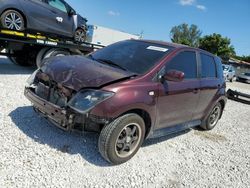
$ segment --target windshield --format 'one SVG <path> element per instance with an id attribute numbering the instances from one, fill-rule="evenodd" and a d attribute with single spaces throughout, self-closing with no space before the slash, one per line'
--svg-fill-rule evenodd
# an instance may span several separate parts
<path id="1" fill-rule="evenodd" d="M 90 55 L 89 57 L 99 62 L 108 64 L 112 66 L 138 74 L 143 74 L 150 70 L 156 63 L 174 48 L 169 46 L 163 45 L 155 44 L 142 41 L 128 40 L 129 41 L 124 41 L 116 43 L 104 48 L 97 51 Z"/>

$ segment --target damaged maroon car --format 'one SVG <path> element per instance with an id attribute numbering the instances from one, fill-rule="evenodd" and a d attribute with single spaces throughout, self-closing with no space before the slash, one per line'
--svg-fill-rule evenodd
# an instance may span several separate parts
<path id="1" fill-rule="evenodd" d="M 127 40 L 109 46 L 95 52 L 87 57 L 75 56 L 57 57 L 45 60 L 44 65 L 31 76 L 25 89 L 25 96 L 33 103 L 35 111 L 43 116 L 59 127 L 65 130 L 76 129 L 82 131 L 92 131 L 100 133 L 99 142 L 99 151 L 104 158 L 114 164 L 119 164 L 127 161 L 135 155 L 145 139 L 168 134 L 199 126 L 206 130 L 214 128 L 221 116 L 226 103 L 225 90 L 225 83 L 220 59 L 205 51 L 180 45 L 161 42 L 141 40 Z"/>

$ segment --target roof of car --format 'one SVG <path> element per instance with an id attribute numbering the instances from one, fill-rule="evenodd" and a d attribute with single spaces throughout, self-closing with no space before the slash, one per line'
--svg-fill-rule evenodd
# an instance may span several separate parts
<path id="1" fill-rule="evenodd" d="M 185 45 L 173 43 L 163 41 L 153 40 L 148 40 L 140 39 L 139 41 L 150 43 L 155 44 L 157 44 L 169 46 L 176 48 L 177 48 L 190 47 Z"/>
<path id="2" fill-rule="evenodd" d="M 137 41 L 140 41 L 154 44 L 158 44 L 163 45 L 170 46 L 174 48 L 186 48 L 198 50 L 204 52 L 213 56 L 215 56 L 209 52 L 202 49 L 192 47 L 185 45 L 174 43 L 162 41 L 154 40 L 148 40 L 140 39 Z"/>

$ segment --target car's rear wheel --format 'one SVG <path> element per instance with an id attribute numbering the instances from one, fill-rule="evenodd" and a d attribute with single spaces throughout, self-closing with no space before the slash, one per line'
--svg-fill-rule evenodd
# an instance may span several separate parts
<path id="1" fill-rule="evenodd" d="M 75 31 L 74 37 L 74 41 L 77 43 L 84 43 L 86 40 L 86 31 L 84 29 L 80 28 L 79 28 Z"/>
<path id="2" fill-rule="evenodd" d="M 7 29 L 19 31 L 23 31 L 25 28 L 25 24 L 23 16 L 17 11 L 15 10 L 8 10 L 4 12 L 1 16 L 1 23 L 2 27 Z"/>
<path id="3" fill-rule="evenodd" d="M 15 64 L 22 66 L 28 67 L 29 66 L 33 66 L 34 64 L 37 52 L 37 50 L 30 50 L 27 49 L 23 50 L 7 50 L 6 52 L 10 54 L 10 57 L 9 57 L 11 61 Z"/>
<path id="4" fill-rule="evenodd" d="M 99 150 L 101 154 L 105 159 L 113 164 L 120 164 L 125 162 L 132 158 L 136 154 L 143 142 L 145 134 L 145 125 L 144 121 L 141 117 L 136 114 L 127 114 L 120 117 L 104 127 L 100 134 L 98 146 L 99 146 Z"/>
<path id="5" fill-rule="evenodd" d="M 222 112 L 222 107 L 220 103 L 217 103 L 213 108 L 210 113 L 209 115 L 201 126 L 204 130 L 211 130 L 215 127 L 219 120 L 221 116 Z"/>

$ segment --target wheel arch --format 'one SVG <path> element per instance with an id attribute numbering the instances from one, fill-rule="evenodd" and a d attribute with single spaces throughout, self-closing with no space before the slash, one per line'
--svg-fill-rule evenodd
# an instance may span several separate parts
<path id="1" fill-rule="evenodd" d="M 87 31 L 86 28 L 85 28 L 81 26 L 77 26 L 75 30 L 75 31 L 79 29 L 81 29 Z"/>
<path id="2" fill-rule="evenodd" d="M 222 112 L 220 116 L 221 119 L 223 112 L 225 108 L 226 102 L 224 99 L 220 99 L 218 102 L 220 103 L 222 108 Z"/>
<path id="3" fill-rule="evenodd" d="M 144 121 L 145 125 L 145 131 L 146 129 L 145 135 L 145 139 L 146 139 L 151 131 L 151 130 L 153 126 L 152 127 L 153 122 L 152 124 L 152 119 L 150 115 L 147 111 L 143 110 L 144 109 L 134 108 L 136 109 L 132 109 L 125 112 L 120 115 L 121 116 L 132 113 L 139 115 Z"/>
<path id="4" fill-rule="evenodd" d="M 204 121 L 209 115 L 214 106 L 218 103 L 220 103 L 222 106 L 222 112 L 220 117 L 221 119 L 226 103 L 226 97 L 222 96 L 220 97 L 208 106 L 204 113 L 204 115 L 202 119 L 202 122 L 204 122 Z"/>

